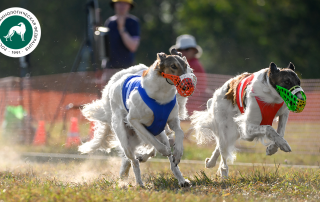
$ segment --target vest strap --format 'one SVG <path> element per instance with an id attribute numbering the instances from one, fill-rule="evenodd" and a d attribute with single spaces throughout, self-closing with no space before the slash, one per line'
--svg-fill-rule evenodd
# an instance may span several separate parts
<path id="1" fill-rule="evenodd" d="M 260 98 L 255 96 L 255 98 L 259 106 L 262 117 L 262 121 L 261 121 L 260 125 L 272 125 L 273 120 L 276 115 L 278 111 L 283 105 L 284 102 L 280 103 L 281 104 L 273 103 L 267 103 L 260 100 Z M 253 80 L 254 76 L 254 74 L 253 74 L 250 76 L 245 78 L 241 81 L 237 87 L 236 98 L 237 105 L 239 109 L 242 114 L 244 113 L 244 109 L 243 100 L 244 91 L 249 83 Z"/>
<path id="2" fill-rule="evenodd" d="M 158 103 L 153 99 L 148 96 L 145 90 L 146 89 L 143 89 L 141 85 L 138 87 L 138 91 L 140 95 L 143 100 L 152 111 L 153 111 L 154 117 L 153 123 L 149 126 L 146 126 L 146 129 L 155 136 L 160 134 L 164 129 L 166 125 L 169 116 L 176 103 L 176 95 L 173 100 L 166 104 L 162 105 Z"/>
<path id="3" fill-rule="evenodd" d="M 244 113 L 244 106 L 243 101 L 244 95 L 244 91 L 249 83 L 253 80 L 254 76 L 254 74 L 253 74 L 249 76 L 241 80 L 242 81 L 238 84 L 237 88 L 236 97 L 236 101 L 239 109 L 242 114 Z"/>
<path id="4" fill-rule="evenodd" d="M 151 110 L 152 110 L 154 117 L 153 123 L 149 126 L 145 126 L 147 130 L 155 136 L 160 134 L 164 129 L 165 127 L 170 114 L 176 103 L 176 95 L 173 100 L 166 104 L 162 105 L 158 103 L 153 99 L 148 96 L 145 90 L 145 89 L 142 88 L 141 83 L 141 76 L 137 75 L 130 75 L 125 81 L 122 88 L 122 97 L 124 106 L 129 113 L 129 110 L 126 104 L 126 102 L 132 92 L 136 89 L 137 89 L 142 99 Z"/>

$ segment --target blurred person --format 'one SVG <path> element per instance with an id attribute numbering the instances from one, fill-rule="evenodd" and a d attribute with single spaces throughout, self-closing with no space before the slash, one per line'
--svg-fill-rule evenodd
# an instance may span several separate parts
<path id="1" fill-rule="evenodd" d="M 140 27 L 138 18 L 130 14 L 129 13 L 135 4 L 133 0 L 112 0 L 109 5 L 115 10 L 115 15 L 108 18 L 105 23 L 104 26 L 109 28 L 109 43 L 110 57 L 109 61 L 102 61 L 102 65 L 103 71 L 102 79 L 106 82 L 110 79 L 112 75 L 121 70 L 129 67 L 134 64 L 134 54 L 139 46 L 140 40 Z"/>
<path id="2" fill-rule="evenodd" d="M 209 95 L 206 92 L 207 84 L 207 80 L 204 68 L 203 67 L 199 60 L 201 56 L 202 52 L 202 48 L 198 45 L 197 44 L 195 38 L 191 35 L 189 35 L 185 34 L 185 35 L 178 36 L 176 40 L 176 44 L 170 47 L 170 51 L 174 48 L 181 52 L 183 56 L 185 56 L 190 66 L 193 70 L 194 73 L 197 77 L 197 84 L 196 89 L 194 93 L 188 100 L 187 107 L 189 114 L 190 116 L 194 110 L 202 110 L 206 109 L 206 101 Z"/>

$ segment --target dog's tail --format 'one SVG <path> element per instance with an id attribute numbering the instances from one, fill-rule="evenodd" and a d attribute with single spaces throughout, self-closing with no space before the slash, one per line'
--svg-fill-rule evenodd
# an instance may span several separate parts
<path id="1" fill-rule="evenodd" d="M 88 142 L 85 143 L 80 146 L 79 146 L 78 150 L 82 153 L 91 153 L 98 149 L 104 150 L 110 153 L 112 147 L 113 149 L 119 145 L 119 142 L 115 135 L 113 134 L 109 125 L 108 125 L 106 116 L 105 112 L 103 108 L 103 103 L 101 100 L 97 100 L 93 102 L 84 106 L 82 110 L 82 114 L 89 120 L 93 122 L 94 122 L 94 138 Z"/>
<path id="2" fill-rule="evenodd" d="M 87 153 L 91 153 L 99 149 L 104 150 L 109 153 L 111 149 L 116 147 L 120 144 L 116 137 L 112 132 L 109 125 L 105 123 L 99 121 L 95 121 L 94 124 L 94 138 L 88 142 L 85 143 L 80 146 L 79 145 L 78 151 L 82 153 L 82 154 Z"/>
<path id="3" fill-rule="evenodd" d="M 212 99 L 214 98 L 212 98 L 208 100 L 207 105 L 207 110 L 201 111 L 194 111 L 192 116 L 190 117 L 193 130 L 195 130 L 195 136 L 198 144 L 201 144 L 209 142 L 213 140 L 215 140 L 216 137 L 214 133 L 215 128 L 214 127 L 214 119 L 213 108 Z"/>
<path id="4" fill-rule="evenodd" d="M 10 30 L 6 36 L 3 37 L 7 39 L 15 33 L 15 29 L 10 36 Z"/>
<path id="5" fill-rule="evenodd" d="M 90 121 L 97 121 L 97 120 L 101 121 L 105 121 L 106 117 L 105 119 L 106 115 L 105 112 L 103 108 L 103 104 L 102 100 L 96 100 L 89 104 L 84 105 L 83 109 L 81 111 L 84 116 L 85 117 Z"/>

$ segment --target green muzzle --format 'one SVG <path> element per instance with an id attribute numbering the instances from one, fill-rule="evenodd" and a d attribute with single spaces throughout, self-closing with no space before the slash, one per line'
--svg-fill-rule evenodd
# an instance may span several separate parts
<path id="1" fill-rule="evenodd" d="M 289 110 L 293 112 L 298 113 L 302 112 L 306 104 L 306 96 L 303 90 L 300 86 L 295 86 L 288 90 L 287 89 L 280 86 L 276 85 L 276 89 L 286 104 Z M 302 99 L 300 99 L 295 95 L 299 92 L 300 92 L 302 96 Z"/>

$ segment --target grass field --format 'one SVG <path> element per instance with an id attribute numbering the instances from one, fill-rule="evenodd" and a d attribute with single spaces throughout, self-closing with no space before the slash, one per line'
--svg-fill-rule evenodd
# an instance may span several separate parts
<path id="1" fill-rule="evenodd" d="M 307 139 L 318 132 L 320 127 L 316 125 L 290 125 L 287 130 L 290 138 L 297 141 L 291 141 L 294 149 L 292 153 L 285 153 L 279 150 L 275 155 L 269 156 L 264 155 L 265 147 L 260 143 L 241 143 L 242 146 L 255 147 L 256 152 L 246 153 L 238 152 L 236 162 L 257 163 L 275 164 L 274 168 L 257 166 L 253 167 L 237 166 L 229 164 L 230 177 L 222 180 L 217 174 L 217 167 L 210 169 L 205 169 L 203 164 L 179 164 L 180 168 L 185 177 L 192 182 L 192 188 L 179 188 L 177 181 L 173 176 L 167 163 L 148 162 L 140 165 L 145 185 L 144 189 L 136 186 L 134 176 L 131 170 L 129 180 L 122 180 L 118 178 L 120 163 L 119 158 L 112 158 L 107 161 L 98 161 L 90 160 L 79 162 L 39 163 L 31 162 L 20 157 L 20 152 L 78 153 L 76 148 L 65 148 L 65 134 L 60 134 L 60 127 L 55 128 L 47 145 L 38 147 L 28 146 L 0 144 L 0 201 L 138 201 L 276 201 L 320 201 L 320 169 L 299 169 L 281 166 L 284 164 L 289 165 L 299 164 L 304 165 L 319 165 L 320 159 L 319 155 L 303 154 L 296 152 L 302 130 L 306 131 L 303 138 Z M 185 149 L 183 159 L 204 161 L 205 158 L 210 156 L 214 148 L 214 143 L 198 146 L 190 135 L 184 142 Z M 89 130 L 89 124 L 84 124 L 79 126 L 83 139 Z M 308 145 L 304 145 L 305 149 L 320 144 L 315 140 Z M 190 126 L 182 124 L 184 131 Z M 158 154 L 156 158 L 165 158 Z"/>
<path id="2" fill-rule="evenodd" d="M 136 187 L 132 170 L 128 180 L 119 180 L 118 173 L 120 163 L 119 159 L 111 159 L 105 162 L 89 160 L 85 162 L 51 163 L 34 163 L 21 160 L 18 154 L 15 154 L 0 163 L 0 200 L 7 201 L 272 201 L 276 200 L 287 201 L 315 201 L 320 200 L 320 169 L 302 169 L 284 168 L 280 166 L 270 167 L 251 167 L 229 166 L 230 170 L 230 177 L 227 179 L 222 179 L 216 175 L 217 168 L 209 169 L 204 169 L 202 164 L 180 164 L 180 168 L 186 178 L 190 180 L 192 184 L 192 188 L 179 188 L 177 181 L 172 175 L 169 167 L 169 163 L 156 163 L 152 162 L 141 164 L 142 173 L 146 188 Z"/>

